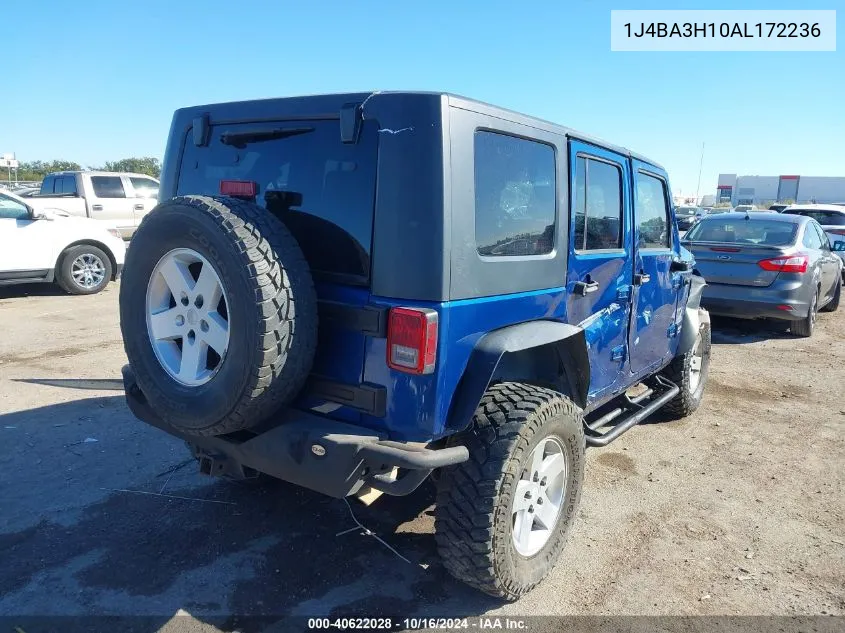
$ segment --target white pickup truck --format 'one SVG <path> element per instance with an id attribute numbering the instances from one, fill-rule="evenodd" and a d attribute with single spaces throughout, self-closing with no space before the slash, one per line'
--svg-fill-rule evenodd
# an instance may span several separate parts
<path id="1" fill-rule="evenodd" d="M 159 181 L 145 174 L 91 171 L 68 171 L 48 174 L 43 180 L 40 193 L 27 199 L 29 204 L 36 209 L 45 208 L 61 209 L 72 215 L 102 220 L 119 230 L 125 240 L 131 237 L 144 215 L 157 205 Z"/>

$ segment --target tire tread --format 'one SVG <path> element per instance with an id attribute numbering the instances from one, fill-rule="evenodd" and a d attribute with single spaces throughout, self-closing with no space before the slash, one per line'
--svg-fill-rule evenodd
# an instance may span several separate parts
<path id="1" fill-rule="evenodd" d="M 532 440 L 548 419 L 560 416 L 576 419 L 582 447 L 585 442 L 581 410 L 567 398 L 552 390 L 521 383 L 505 382 L 490 387 L 482 399 L 474 416 L 472 429 L 461 439 L 471 455 L 467 462 L 444 470 L 439 480 L 435 514 L 435 537 L 439 553 L 445 567 L 453 576 L 488 594 L 509 600 L 515 600 L 532 589 L 541 579 L 529 584 L 520 583 L 506 573 L 502 547 L 496 546 L 509 538 L 506 532 L 507 523 L 500 514 L 509 511 L 498 502 L 505 491 L 514 487 L 520 478 L 519 466 Z M 550 569 L 558 557 L 560 548 L 552 548 L 544 562 Z"/>

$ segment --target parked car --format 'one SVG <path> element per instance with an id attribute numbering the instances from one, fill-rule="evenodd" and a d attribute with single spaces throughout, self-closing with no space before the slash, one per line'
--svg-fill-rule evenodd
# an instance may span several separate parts
<path id="1" fill-rule="evenodd" d="M 697 269 L 707 282 L 701 302 L 710 313 L 745 318 L 767 318 L 788 320 L 793 334 L 807 337 L 812 335 L 818 310 L 833 311 L 838 308 L 841 291 L 841 263 L 832 251 L 825 233 L 815 220 L 797 215 L 762 213 L 733 213 L 704 218 L 685 237 L 683 243 L 694 255 Z"/>
<path id="2" fill-rule="evenodd" d="M 125 239 L 131 237 L 144 215 L 154 207 L 157 201 L 159 181 L 143 174 L 89 171 L 53 172 L 44 178 L 39 194 L 31 199 L 36 209 L 45 206 L 62 209 L 72 215 L 107 221 L 116 226 Z"/>
<path id="3" fill-rule="evenodd" d="M 692 227 L 703 212 L 702 208 L 689 206 L 682 206 L 674 208 L 677 220 L 677 226 L 680 231 L 687 231 Z"/>
<path id="4" fill-rule="evenodd" d="M 813 218 L 822 226 L 832 245 L 839 241 L 845 241 L 845 205 L 804 204 L 802 205 L 793 205 L 784 210 L 783 213 L 806 216 Z M 845 265 L 845 253 L 842 249 L 835 251 Z M 845 282 L 845 272 L 843 272 L 843 282 Z"/>
<path id="5" fill-rule="evenodd" d="M 679 243 L 667 173 L 656 162 L 560 126 L 468 99 L 444 94 L 397 92 L 262 100 L 182 109 L 175 113 L 166 152 L 159 206 L 145 218 L 130 246 L 120 300 L 121 327 L 130 364 L 123 371 L 127 400 L 136 417 L 188 442 L 204 473 L 241 477 L 264 473 L 340 498 L 368 491 L 407 495 L 439 467 L 435 531 L 444 566 L 456 577 L 492 595 L 515 600 L 541 581 L 556 562 L 574 520 L 583 483 L 585 445 L 604 446 L 660 408 L 676 418 L 695 411 L 702 399 L 710 357 L 709 318 L 697 305 L 704 280 L 692 274 L 692 257 Z"/>
<path id="6" fill-rule="evenodd" d="M 9 192 L 0 192 L 0 285 L 40 282 L 56 282 L 70 294 L 94 294 L 104 289 L 109 282 L 120 278 L 125 258 L 125 244 L 118 230 L 98 221 L 71 216 L 62 210 L 45 208 L 38 210 L 29 205 L 27 200 Z"/>

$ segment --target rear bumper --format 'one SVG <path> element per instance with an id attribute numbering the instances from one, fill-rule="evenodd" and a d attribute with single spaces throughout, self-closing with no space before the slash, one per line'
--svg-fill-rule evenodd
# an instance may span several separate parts
<path id="1" fill-rule="evenodd" d="M 749 286 L 733 286 L 708 283 L 704 290 L 700 304 L 712 314 L 740 318 L 766 318 L 786 320 L 798 320 L 806 318 L 809 310 L 809 301 L 804 298 L 805 293 L 802 285 L 791 284 L 785 287 L 758 288 Z M 780 308 L 779 306 L 790 306 L 789 310 Z"/>
<path id="2" fill-rule="evenodd" d="M 171 427 L 154 413 L 138 386 L 132 369 L 127 364 L 122 370 L 127 403 L 133 414 L 141 420 L 187 442 L 199 459 L 201 472 L 211 475 L 246 478 L 250 470 L 266 474 L 338 498 L 348 496 L 367 486 L 395 496 L 410 494 L 436 468 L 462 463 L 469 458 L 467 449 L 462 446 L 437 449 L 389 441 L 377 432 L 292 409 L 281 411 L 276 426 L 258 434 L 243 432 L 213 437 L 199 437 L 185 434 Z M 394 468 L 402 469 L 397 477 L 391 476 Z"/>

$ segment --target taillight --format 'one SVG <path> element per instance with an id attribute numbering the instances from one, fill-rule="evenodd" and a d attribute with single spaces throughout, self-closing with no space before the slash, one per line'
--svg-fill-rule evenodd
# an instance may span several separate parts
<path id="1" fill-rule="evenodd" d="M 235 197 L 254 198 L 257 194 L 257 183 L 250 181 L 226 180 L 220 180 L 220 195 Z"/>
<path id="2" fill-rule="evenodd" d="M 436 311 L 429 309 L 395 307 L 389 311 L 387 339 L 387 363 L 390 368 L 407 373 L 420 374 L 432 373 L 435 365 L 438 334 L 438 315 Z"/>
<path id="3" fill-rule="evenodd" d="M 809 259 L 807 255 L 801 254 L 796 255 L 787 256 L 762 260 L 757 263 L 763 269 L 769 271 L 793 273 L 805 273 L 808 267 Z"/>

